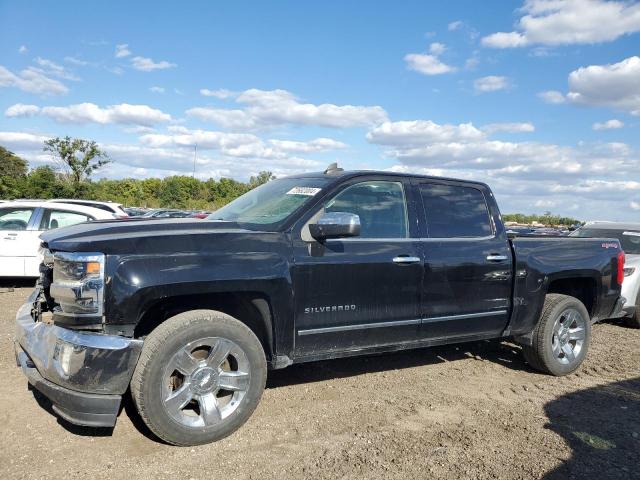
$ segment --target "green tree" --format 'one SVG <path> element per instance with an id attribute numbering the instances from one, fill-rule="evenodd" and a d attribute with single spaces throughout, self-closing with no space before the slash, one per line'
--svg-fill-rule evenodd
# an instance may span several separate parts
<path id="1" fill-rule="evenodd" d="M 67 197 L 70 193 L 64 184 L 60 181 L 59 177 L 53 169 L 49 166 L 40 166 L 30 171 L 24 182 L 23 193 L 26 198 L 37 198 L 46 199 L 60 197 Z"/>
<path id="2" fill-rule="evenodd" d="M 251 176 L 249 182 L 249 187 L 252 189 L 257 187 L 267 182 L 276 178 L 271 171 L 260 171 L 257 176 Z"/>
<path id="3" fill-rule="evenodd" d="M 69 175 L 73 189 L 77 195 L 87 194 L 87 190 L 86 186 L 82 185 L 85 180 L 89 180 L 92 174 L 99 169 L 111 162 L 106 153 L 98 147 L 97 142 L 81 139 L 72 139 L 68 136 L 63 138 L 57 137 L 46 141 L 43 148 L 44 151 L 51 153 L 62 168 Z"/>
<path id="4" fill-rule="evenodd" d="M 22 190 L 22 185 L 26 177 L 28 164 L 26 161 L 0 145 L 0 198 L 6 199 L 24 196 Z"/>

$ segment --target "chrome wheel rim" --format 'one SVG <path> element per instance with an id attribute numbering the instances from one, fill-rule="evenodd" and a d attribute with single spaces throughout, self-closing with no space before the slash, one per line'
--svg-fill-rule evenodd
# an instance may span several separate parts
<path id="1" fill-rule="evenodd" d="M 250 365 L 247 356 L 240 346 L 231 340 L 219 337 L 206 337 L 191 342 L 181 348 L 173 355 L 164 371 L 162 394 L 164 408 L 173 419 L 182 425 L 193 428 L 209 427 L 221 422 L 235 412 L 246 395 L 250 381 Z"/>
<path id="2" fill-rule="evenodd" d="M 561 364 L 568 365 L 575 362 L 583 348 L 586 336 L 586 330 L 587 326 L 586 321 L 578 310 L 570 308 L 562 312 L 555 321 L 553 330 L 552 347 L 553 355 Z"/>

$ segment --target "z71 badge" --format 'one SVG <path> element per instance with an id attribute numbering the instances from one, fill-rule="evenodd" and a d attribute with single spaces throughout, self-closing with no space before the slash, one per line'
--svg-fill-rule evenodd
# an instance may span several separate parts
<path id="1" fill-rule="evenodd" d="M 338 312 L 347 311 L 352 311 L 356 310 L 356 305 L 333 305 L 331 306 L 305 307 L 304 312 L 305 314 L 320 313 Z"/>

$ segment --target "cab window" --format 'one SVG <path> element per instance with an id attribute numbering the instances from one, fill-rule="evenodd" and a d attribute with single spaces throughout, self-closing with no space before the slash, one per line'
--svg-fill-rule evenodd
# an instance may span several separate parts
<path id="1" fill-rule="evenodd" d="M 420 185 L 420 192 L 423 203 L 428 234 L 430 238 L 457 238 L 484 237 L 492 235 L 492 226 L 489 212 L 483 193 L 477 188 L 455 185 L 425 183 Z"/>
<path id="2" fill-rule="evenodd" d="M 40 226 L 40 230 L 48 230 L 77 224 L 83 222 L 93 220 L 93 218 L 87 215 L 75 212 L 70 212 L 61 210 L 45 209 Z"/>
<path id="3" fill-rule="evenodd" d="M 28 224 L 35 209 L 31 208 L 18 207 L 16 208 L 4 208 L 0 209 L 0 230 L 14 230 L 21 231 L 26 230 Z"/>
<path id="4" fill-rule="evenodd" d="M 404 238 L 408 236 L 407 208 L 403 186 L 401 182 L 379 181 L 370 181 L 356 184 L 348 187 L 337 195 L 325 205 L 325 212 L 344 212 L 356 214 L 360 217 L 361 229 L 360 238 Z"/>

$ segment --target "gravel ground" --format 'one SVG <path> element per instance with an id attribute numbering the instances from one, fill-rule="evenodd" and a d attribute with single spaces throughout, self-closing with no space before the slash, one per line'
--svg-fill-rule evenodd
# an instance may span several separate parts
<path id="1" fill-rule="evenodd" d="M 640 478 L 640 332 L 615 323 L 596 324 L 591 349 L 583 367 L 572 376 L 557 378 L 535 373 L 522 361 L 518 347 L 504 342 L 483 342 L 295 366 L 271 374 L 260 406 L 246 425 L 224 441 L 195 448 L 176 448 L 158 442 L 145 430 L 128 403 L 114 429 L 84 429 L 61 422 L 50 411 L 46 402 L 27 389 L 27 382 L 15 364 L 12 346 L 14 314 L 31 289 L 24 286 L 11 290 L 0 284 L 0 367 L 6 376 L 0 387 L 0 470 L 3 478 L 71 479 L 76 478 L 199 479 L 212 478 L 253 479 L 413 478 L 482 479 L 579 478 L 583 479 Z"/>

